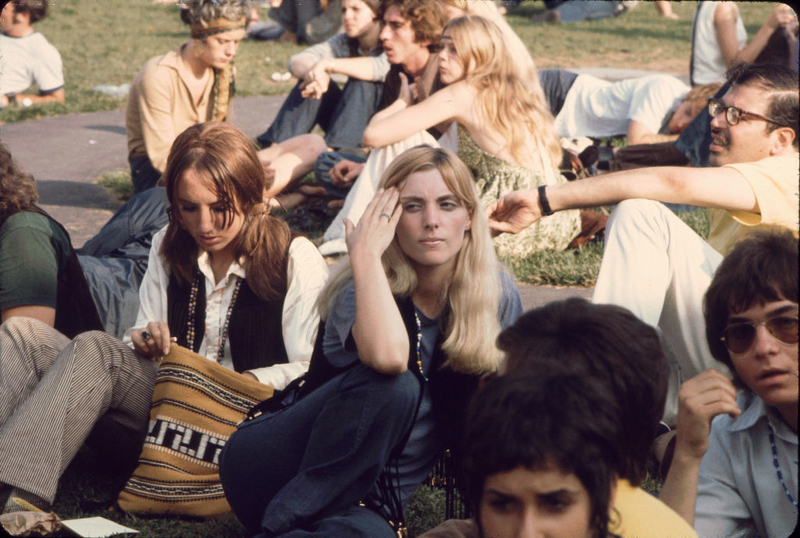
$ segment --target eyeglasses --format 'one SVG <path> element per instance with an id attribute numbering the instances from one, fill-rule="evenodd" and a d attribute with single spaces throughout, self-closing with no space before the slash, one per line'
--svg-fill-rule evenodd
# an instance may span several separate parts
<path id="1" fill-rule="evenodd" d="M 743 116 L 748 115 L 764 121 L 778 125 L 781 125 L 776 121 L 759 114 L 746 111 L 736 107 L 725 105 L 720 101 L 711 97 L 708 101 L 708 112 L 712 118 L 716 117 L 721 114 L 725 113 L 725 118 L 729 125 L 734 126 L 738 124 Z"/>
<path id="2" fill-rule="evenodd" d="M 732 324 L 726 327 L 721 338 L 730 352 L 739 354 L 747 352 L 753 346 L 756 336 L 758 326 L 764 325 L 771 336 L 785 345 L 798 344 L 798 316 L 779 316 L 763 321 L 743 322 Z"/>

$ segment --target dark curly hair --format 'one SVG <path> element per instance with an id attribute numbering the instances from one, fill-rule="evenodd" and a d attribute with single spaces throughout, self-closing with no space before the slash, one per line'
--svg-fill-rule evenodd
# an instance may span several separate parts
<path id="1" fill-rule="evenodd" d="M 404 19 L 410 22 L 415 34 L 415 41 L 419 43 L 426 42 L 432 45 L 438 44 L 448 20 L 446 12 L 441 2 L 425 0 L 384 0 L 381 4 L 378 17 L 381 21 L 389 7 L 396 6 Z"/>
<path id="2" fill-rule="evenodd" d="M 38 201 L 38 195 L 35 184 L 34 178 L 15 163 L 9 150 L 4 144 L 0 143 L 0 223 L 4 222 L 9 217 L 17 213 L 30 210 Z"/>

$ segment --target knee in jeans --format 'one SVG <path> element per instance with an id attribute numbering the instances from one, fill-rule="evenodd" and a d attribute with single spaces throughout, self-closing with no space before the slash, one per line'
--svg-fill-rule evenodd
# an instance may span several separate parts
<path id="1" fill-rule="evenodd" d="M 378 385 L 380 393 L 383 395 L 385 401 L 390 402 L 393 409 L 413 409 L 417 405 L 420 391 L 420 382 L 410 370 L 398 375 L 387 375 L 376 372 L 370 368 L 376 377 L 375 381 Z"/>

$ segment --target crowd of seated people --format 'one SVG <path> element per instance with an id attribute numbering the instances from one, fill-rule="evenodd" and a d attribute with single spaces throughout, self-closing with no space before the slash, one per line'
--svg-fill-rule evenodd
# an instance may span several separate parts
<path id="1" fill-rule="evenodd" d="M 83 444 L 98 447 L 118 474 L 130 474 L 149 435 L 160 361 L 177 346 L 233 372 L 233 384 L 257 382 L 276 390 L 241 422 L 209 465 L 218 472 L 210 486 L 253 537 L 404 536 L 409 498 L 427 480 L 445 489 L 450 520 L 424 534 L 428 538 L 532 536 L 789 536 L 797 522 L 797 277 L 800 91 L 796 72 L 782 64 L 748 64 L 776 29 L 795 32 L 796 16 L 779 5 L 753 41 L 734 55 L 724 51 L 725 78 L 691 88 L 668 74 L 611 83 L 565 70 L 540 70 L 492 0 L 343 0 L 339 2 L 274 2 L 274 16 L 336 15 L 343 32 L 317 40 L 285 22 L 287 33 L 314 45 L 290 59 L 289 69 L 298 81 L 270 127 L 254 142 L 231 123 L 235 55 L 253 14 L 249 0 L 183 0 L 179 17 L 190 27 L 190 40 L 145 64 L 132 83 L 126 117 L 131 174 L 136 193 L 95 237 L 76 252 L 65 228 L 39 207 L 35 183 L 0 144 L 0 514 L 24 510 L 17 498 L 47 511 L 56 499 L 60 477 Z M 569 248 L 588 228 L 585 209 L 613 205 L 593 299 L 556 302 L 526 313 L 513 277 L 500 260 L 525 260 L 541 250 Z M 660 143 L 705 145 L 708 167 L 658 166 L 613 171 L 570 182 L 561 173 L 564 138 L 618 136 L 656 152 Z M 342 208 L 316 245 L 272 211 L 290 208 L 292 190 L 304 198 L 338 196 Z M 14 0 L 2 13 L 3 40 L 41 18 L 27 0 Z M 711 230 L 703 239 L 663 203 L 706 207 Z M 658 498 L 641 489 L 651 459 L 665 478 Z M 323 256 L 345 254 L 330 271 Z M 299 182 L 314 170 L 321 186 Z M 64 96 L 62 85 L 38 97 Z"/>

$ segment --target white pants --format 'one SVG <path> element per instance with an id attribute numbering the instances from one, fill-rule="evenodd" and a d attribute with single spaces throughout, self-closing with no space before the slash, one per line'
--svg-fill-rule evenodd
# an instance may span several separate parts
<path id="1" fill-rule="evenodd" d="M 137 459 L 149 419 L 149 412 L 158 364 L 138 356 L 127 346 L 112 336 L 98 331 L 83 333 L 70 342 L 65 336 L 46 324 L 31 318 L 13 317 L 0 326 L 0 482 L 33 494 L 49 503 L 54 499 L 59 478 L 90 433 L 104 457 L 114 460 Z M 122 467 L 130 462 L 117 461 Z"/>
<path id="2" fill-rule="evenodd" d="M 408 149 L 423 144 L 428 144 L 434 147 L 439 147 L 437 141 L 425 130 L 404 140 L 388 146 L 373 149 L 370 153 L 362 171 L 353 184 L 347 196 L 343 207 L 336 216 L 325 233 L 319 249 L 324 256 L 346 253 L 344 218 L 348 218 L 355 226 L 369 203 L 373 198 L 385 170 L 396 157 Z"/>
<path id="3" fill-rule="evenodd" d="M 664 421 L 674 427 L 677 414 L 677 396 L 681 383 L 712 367 L 727 373 L 726 367 L 712 358 L 707 344 L 702 306 L 703 298 L 716 269 L 722 261 L 722 255 L 714 249 L 661 203 L 647 200 L 627 200 L 619 204 L 609 218 L 606 230 L 605 250 L 592 301 L 596 303 L 615 304 L 629 309 L 640 319 L 659 330 L 670 369 L 670 377 Z"/>

